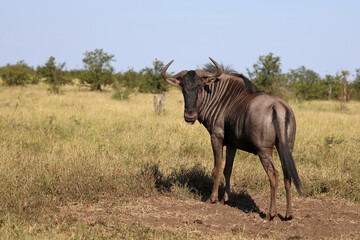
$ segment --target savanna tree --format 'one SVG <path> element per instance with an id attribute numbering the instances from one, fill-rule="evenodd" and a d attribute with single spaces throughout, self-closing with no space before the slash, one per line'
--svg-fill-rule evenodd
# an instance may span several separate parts
<path id="1" fill-rule="evenodd" d="M 63 63 L 56 64 L 55 59 L 52 55 L 47 61 L 44 66 L 42 66 L 38 67 L 37 71 L 40 76 L 46 79 L 44 81 L 50 85 L 49 91 L 53 93 L 59 93 L 60 91 L 60 86 L 68 83 L 72 81 L 70 79 L 66 77 L 65 73 L 63 70 L 65 66 L 65 62 Z"/>
<path id="2" fill-rule="evenodd" d="M 101 91 L 103 86 L 113 83 L 113 77 L 114 69 L 110 62 L 115 61 L 114 55 L 109 54 L 103 51 L 103 49 L 96 49 L 93 51 L 86 51 L 84 54 L 85 57 L 82 60 L 84 64 L 85 71 L 82 71 L 81 78 L 80 76 L 82 82 L 85 82 L 91 85 L 91 90 L 97 90 Z"/>
<path id="3" fill-rule="evenodd" d="M 347 81 L 349 74 L 350 76 L 350 72 L 345 70 L 343 70 L 339 73 L 337 73 L 337 81 L 339 85 L 340 83 L 341 88 L 340 97 L 340 101 L 346 103 L 344 102 L 349 102 L 351 93 L 352 92 L 348 85 L 348 79 Z"/>
<path id="4" fill-rule="evenodd" d="M 141 81 L 141 75 L 133 69 L 131 68 L 126 71 L 126 72 L 122 73 L 118 73 L 114 75 L 115 79 L 113 85 L 114 93 L 111 98 L 117 99 L 124 100 L 128 99 L 130 94 L 136 89 Z"/>
<path id="5" fill-rule="evenodd" d="M 299 67 L 299 68 L 291 70 L 287 75 L 287 79 L 289 83 L 292 87 L 295 93 L 297 98 L 306 100 L 317 99 L 325 99 L 328 94 L 326 83 L 322 81 L 321 77 L 314 70 L 307 69 L 303 66 Z"/>
<path id="6" fill-rule="evenodd" d="M 268 53 L 270 54 L 264 56 L 260 56 L 257 62 L 253 66 L 253 70 L 247 69 L 248 74 L 253 83 L 260 89 L 271 94 L 279 95 L 283 95 L 282 91 L 285 83 L 285 79 L 281 72 L 281 67 L 280 57 L 273 56 L 273 53 Z"/>
<path id="7" fill-rule="evenodd" d="M 142 92 L 162 93 L 168 90 L 168 85 L 166 81 L 161 77 L 161 71 L 164 66 L 164 62 L 157 60 L 159 59 L 155 59 L 153 62 L 153 68 L 147 67 L 145 68 L 140 71 L 141 77 L 142 79 L 139 87 L 139 91 Z"/>

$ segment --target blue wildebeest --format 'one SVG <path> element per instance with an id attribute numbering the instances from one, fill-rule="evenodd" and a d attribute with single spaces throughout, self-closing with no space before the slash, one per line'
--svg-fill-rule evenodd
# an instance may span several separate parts
<path id="1" fill-rule="evenodd" d="M 277 214 L 275 205 L 279 174 L 275 167 L 272 155 L 275 146 L 279 154 L 283 172 L 287 201 L 287 208 L 285 219 L 290 220 L 293 216 L 291 202 L 291 180 L 293 181 L 299 194 L 301 194 L 301 184 L 292 155 L 294 144 L 296 128 L 295 118 L 292 109 L 282 98 L 259 91 L 247 78 L 240 74 L 224 74 L 220 65 L 210 58 L 216 68 L 216 73 L 211 73 L 200 70 L 182 71 L 172 76 L 165 74 L 168 68 L 174 60 L 168 63 L 161 72 L 162 77 L 171 84 L 181 86 L 185 104 L 184 117 L 186 122 L 193 123 L 197 120 L 204 125 L 210 134 L 214 158 L 213 178 L 214 180 L 212 193 L 208 201 L 213 203 L 218 201 L 218 193 L 223 155 L 223 146 L 226 146 L 226 161 L 224 171 L 226 190 L 222 202 L 228 202 L 230 195 L 230 178 L 235 154 L 237 149 L 243 150 L 258 155 L 263 166 L 269 178 L 271 193 L 270 209 L 267 218 L 271 219 Z"/>

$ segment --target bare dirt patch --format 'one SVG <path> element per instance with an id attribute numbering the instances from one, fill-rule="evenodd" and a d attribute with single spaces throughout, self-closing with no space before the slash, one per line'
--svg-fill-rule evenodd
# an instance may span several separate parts
<path id="1" fill-rule="evenodd" d="M 99 225 L 106 225 L 112 222 L 137 223 L 142 225 L 170 231 L 183 232 L 201 238 L 224 238 L 241 237 L 247 239 L 275 239 L 360 239 L 360 205 L 339 199 L 323 196 L 319 199 L 311 198 L 297 198 L 293 200 L 294 219 L 289 221 L 283 221 L 283 217 L 286 207 L 285 199 L 278 199 L 277 206 L 279 215 L 271 221 L 264 220 L 265 214 L 268 210 L 269 200 L 267 196 L 259 195 L 251 196 L 245 194 L 229 205 L 203 203 L 198 200 L 180 200 L 166 196 L 155 197 L 126 199 L 122 198 L 104 200 L 92 205 L 73 204 L 60 208 L 59 214 L 66 218 L 70 218 L 90 226 Z"/>

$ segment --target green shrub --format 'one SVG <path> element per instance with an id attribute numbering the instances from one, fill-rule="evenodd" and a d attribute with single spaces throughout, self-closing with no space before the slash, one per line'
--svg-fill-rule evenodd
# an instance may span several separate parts
<path id="1" fill-rule="evenodd" d="M 3 84 L 10 86 L 14 86 L 18 85 L 23 86 L 26 84 L 31 83 L 37 83 L 38 79 L 33 68 L 29 67 L 24 61 L 21 61 L 14 65 L 9 64 L 1 68 L 0 69 L 0 75 L 3 81 Z"/>

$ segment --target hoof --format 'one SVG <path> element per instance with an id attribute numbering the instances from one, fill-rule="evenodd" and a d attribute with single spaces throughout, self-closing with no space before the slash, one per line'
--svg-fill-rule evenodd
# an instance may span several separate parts
<path id="1" fill-rule="evenodd" d="M 289 214 L 286 214 L 285 219 L 285 221 L 289 221 L 293 219 L 293 215 L 291 214 L 287 215 Z"/>
<path id="2" fill-rule="evenodd" d="M 229 201 L 229 199 L 222 198 L 224 199 L 221 200 L 221 204 L 227 204 Z"/>
<path id="3" fill-rule="evenodd" d="M 276 211 L 271 211 L 273 212 L 269 212 L 266 217 L 266 218 L 268 221 L 272 221 L 275 217 L 277 215 Z"/>
<path id="4" fill-rule="evenodd" d="M 206 203 L 209 203 L 214 204 L 218 202 L 218 200 L 219 199 L 215 198 L 210 197 L 210 198 L 206 200 Z"/>
<path id="5" fill-rule="evenodd" d="M 268 221 L 272 221 L 275 217 L 275 215 L 268 214 L 265 219 Z"/>
<path id="6" fill-rule="evenodd" d="M 221 201 L 222 204 L 227 204 L 229 202 L 230 198 L 229 199 L 229 194 L 227 194 L 226 191 Z"/>

